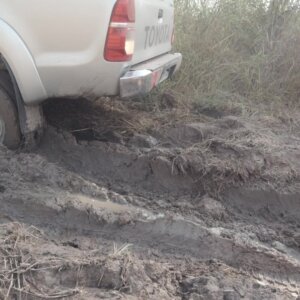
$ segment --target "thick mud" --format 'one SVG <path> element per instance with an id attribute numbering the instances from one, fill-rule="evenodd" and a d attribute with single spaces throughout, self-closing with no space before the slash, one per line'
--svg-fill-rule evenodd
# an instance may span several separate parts
<path id="1" fill-rule="evenodd" d="M 40 147 L 35 153 L 12 153 L 4 148 L 0 149 L 0 299 L 181 299 L 185 300 L 212 299 L 300 299 L 300 211 L 299 167 L 300 140 L 295 129 L 287 128 L 277 120 L 256 117 L 246 119 L 235 116 L 226 116 L 216 119 L 207 116 L 193 117 L 191 122 L 181 119 L 172 123 L 153 121 L 154 127 L 142 127 L 140 121 L 147 113 L 142 110 L 139 118 L 135 107 L 125 111 L 97 103 L 74 102 L 65 104 L 54 103 L 45 111 L 50 124 Z"/>

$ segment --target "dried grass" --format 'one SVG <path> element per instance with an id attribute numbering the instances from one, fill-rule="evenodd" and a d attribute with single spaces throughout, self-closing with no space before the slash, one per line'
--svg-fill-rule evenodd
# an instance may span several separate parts
<path id="1" fill-rule="evenodd" d="M 278 136 L 274 135 L 270 129 L 265 129 L 260 125 L 254 126 L 249 123 L 247 128 L 242 128 L 234 130 L 227 130 L 212 134 L 204 140 L 200 142 L 190 146 L 182 148 L 177 155 L 171 158 L 172 164 L 172 175 L 192 176 L 195 180 L 195 184 L 202 186 L 203 192 L 217 198 L 228 188 L 237 187 L 242 185 L 261 184 L 261 188 L 273 187 L 276 190 L 281 190 L 288 189 L 290 184 L 299 181 L 300 175 L 292 161 L 286 155 L 286 151 L 291 150 Z"/>
<path id="2" fill-rule="evenodd" d="M 53 299 L 61 299 L 73 296 L 81 292 L 77 289 L 71 289 L 60 291 L 50 291 L 45 288 L 38 286 L 35 281 L 35 273 L 51 269 L 55 270 L 59 268 L 62 262 L 56 258 L 51 259 L 47 258 L 42 259 L 38 259 L 31 254 L 22 250 L 21 243 L 31 243 L 41 238 L 42 234 L 43 233 L 33 226 L 26 227 L 18 223 L 11 223 L 0 226 L 0 269 L 0 298 L 4 300 L 12 299 L 14 297 L 19 300 L 24 299 Z"/>

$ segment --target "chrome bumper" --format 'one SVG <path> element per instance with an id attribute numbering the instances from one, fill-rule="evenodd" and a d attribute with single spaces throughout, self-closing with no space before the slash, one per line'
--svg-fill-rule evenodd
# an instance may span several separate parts
<path id="1" fill-rule="evenodd" d="M 182 60 L 182 56 L 179 52 L 174 54 L 167 54 L 160 57 L 138 65 L 134 67 L 123 76 L 120 80 L 120 96 L 123 98 L 130 97 L 138 95 L 142 95 L 148 93 L 156 86 L 160 83 L 169 78 L 180 68 Z"/>

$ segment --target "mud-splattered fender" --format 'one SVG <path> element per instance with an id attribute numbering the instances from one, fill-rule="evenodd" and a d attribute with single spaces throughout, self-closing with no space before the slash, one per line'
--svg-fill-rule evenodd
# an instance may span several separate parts
<path id="1" fill-rule="evenodd" d="M 0 54 L 8 64 L 10 69 L 12 72 L 21 93 L 24 102 L 29 105 L 32 104 L 36 104 L 47 98 L 47 94 L 39 75 L 33 58 L 25 43 L 14 29 L 10 26 L 5 21 L 0 18 Z"/>

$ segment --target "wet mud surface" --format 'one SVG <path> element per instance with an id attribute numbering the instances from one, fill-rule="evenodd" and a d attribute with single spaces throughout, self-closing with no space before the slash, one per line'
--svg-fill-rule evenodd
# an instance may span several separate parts
<path id="1" fill-rule="evenodd" d="M 0 289 L 2 299 L 181 299 L 185 300 L 216 299 L 299 299 L 300 275 L 300 209 L 299 166 L 300 140 L 296 130 L 289 130 L 275 120 L 261 118 L 245 119 L 240 116 L 223 116 L 217 119 L 206 116 L 189 122 L 185 120 L 143 128 L 130 112 L 81 102 L 69 106 L 56 104 L 45 112 L 50 123 L 40 147 L 35 153 L 13 153 L 1 147 L 0 152 L 0 250 L 1 254 Z"/>

